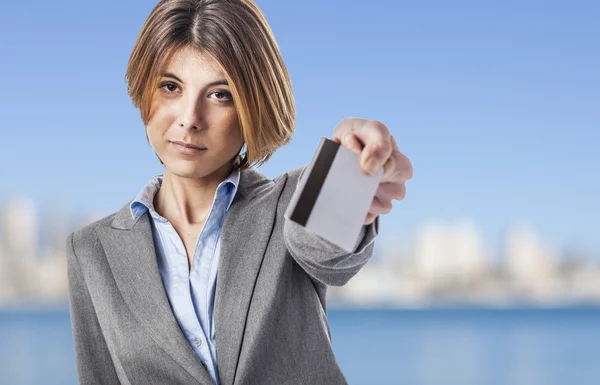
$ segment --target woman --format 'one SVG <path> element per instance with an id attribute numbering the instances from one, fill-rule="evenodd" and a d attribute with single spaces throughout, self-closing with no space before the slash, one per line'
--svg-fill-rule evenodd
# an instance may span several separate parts
<path id="1" fill-rule="evenodd" d="M 70 308 L 80 384 L 346 384 L 331 349 L 325 302 L 327 285 L 343 285 L 369 260 L 378 228 L 378 215 L 391 211 L 391 200 L 404 198 L 404 182 L 411 177 L 412 167 L 383 123 L 354 118 L 344 119 L 335 129 L 331 139 L 359 153 L 364 170 L 373 173 L 383 166 L 385 171 L 354 251 L 350 254 L 283 217 L 304 168 L 296 168 L 271 181 L 253 167 L 263 163 L 292 137 L 295 115 L 291 83 L 271 31 L 259 8 L 250 0 L 162 0 L 154 9 L 144 25 L 133 50 L 127 71 L 128 91 L 146 127 L 146 137 L 164 168 L 164 173 L 153 178 L 120 210 L 69 235 L 67 240 Z"/>

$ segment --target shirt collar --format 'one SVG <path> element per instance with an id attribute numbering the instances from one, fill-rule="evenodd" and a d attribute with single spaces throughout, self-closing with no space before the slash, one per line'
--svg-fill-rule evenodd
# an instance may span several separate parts
<path id="1" fill-rule="evenodd" d="M 153 202 L 155 196 L 162 184 L 163 178 L 163 173 L 154 177 L 139 191 L 130 204 L 130 211 L 133 218 L 135 220 L 141 215 L 148 210 L 152 213 L 155 213 Z M 226 179 L 218 185 L 216 195 L 221 195 L 225 194 L 229 197 L 226 211 L 227 211 L 238 189 L 240 178 L 240 172 L 238 169 L 234 169 Z"/>

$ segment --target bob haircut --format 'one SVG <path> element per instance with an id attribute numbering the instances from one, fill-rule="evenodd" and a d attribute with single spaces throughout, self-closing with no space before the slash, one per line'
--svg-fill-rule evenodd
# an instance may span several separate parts
<path id="1" fill-rule="evenodd" d="M 263 14 L 253 0 L 162 0 L 154 8 L 142 28 L 129 59 L 126 75 L 128 93 L 135 107 L 139 109 L 143 122 L 146 126 L 152 115 L 151 104 L 161 76 L 172 57 L 183 47 L 192 47 L 203 53 L 211 55 L 223 68 L 230 86 L 246 150 L 237 168 L 243 169 L 266 162 L 278 148 L 288 143 L 293 135 L 295 120 L 294 98 L 290 79 L 272 32 Z"/>

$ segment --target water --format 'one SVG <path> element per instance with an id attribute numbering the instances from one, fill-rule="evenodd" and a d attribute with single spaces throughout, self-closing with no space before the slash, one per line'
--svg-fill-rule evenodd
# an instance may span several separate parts
<path id="1" fill-rule="evenodd" d="M 457 309 L 449 310 L 331 312 L 330 316 L 334 348 L 341 367 L 351 384 L 393 384 L 452 385 L 547 384 L 600 384 L 600 366 L 597 361 L 600 354 L 600 309 L 576 309 L 542 310 L 523 309 L 503 310 Z"/>
<path id="2" fill-rule="evenodd" d="M 600 367 L 597 363 L 600 352 L 600 309 L 587 308 L 549 310 L 519 309 L 503 310 L 463 309 L 427 310 L 329 310 L 329 316 L 334 348 L 339 363 L 351 384 L 397 384 L 448 385 L 545 384 L 600 384 Z M 0 384 L 45 385 L 62 385 L 77 384 L 72 337 L 68 312 L 64 310 L 0 312 Z"/>

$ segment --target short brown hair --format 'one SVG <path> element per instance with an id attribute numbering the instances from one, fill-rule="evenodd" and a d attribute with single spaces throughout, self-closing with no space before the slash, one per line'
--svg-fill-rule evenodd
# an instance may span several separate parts
<path id="1" fill-rule="evenodd" d="M 252 0 L 162 0 L 155 7 L 144 24 L 133 49 L 126 73 L 128 92 L 136 108 L 140 110 L 142 121 L 147 124 L 151 116 L 150 105 L 161 74 L 172 57 L 182 48 L 190 46 L 215 58 L 224 69 L 230 86 L 246 148 L 239 169 L 262 164 L 268 160 L 277 149 L 291 140 L 295 124 L 295 108 L 291 82 L 272 32 L 262 12 Z"/>

